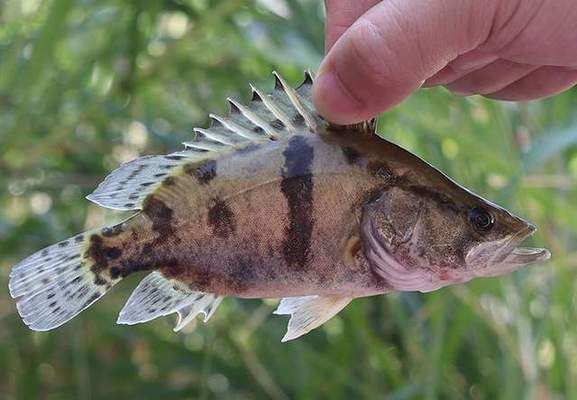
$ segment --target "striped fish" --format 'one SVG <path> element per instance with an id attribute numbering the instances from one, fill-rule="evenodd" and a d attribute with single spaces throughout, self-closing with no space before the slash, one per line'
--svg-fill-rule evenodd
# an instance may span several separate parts
<path id="1" fill-rule="evenodd" d="M 125 277 L 134 273 L 147 272 L 119 314 L 118 324 L 134 324 L 177 313 L 176 332 L 201 314 L 207 322 L 224 297 L 253 298 L 282 298 L 276 313 L 291 315 L 284 341 L 294 339 L 325 323 L 353 299 L 396 291 L 429 291 L 482 276 L 497 276 L 550 257 L 548 250 L 516 247 L 536 229 L 530 224 L 461 187 L 426 162 L 398 146 L 376 135 L 374 120 L 351 126 L 330 125 L 317 114 L 311 101 L 312 74 L 308 73 L 301 86 L 294 90 L 277 73 L 274 91 L 266 95 L 253 87 L 249 106 L 228 98 L 231 112 L 226 116 L 211 115 L 212 125 L 207 129 L 196 128 L 196 137 L 181 151 L 166 155 L 145 156 L 123 165 L 109 175 L 87 199 L 109 209 L 135 210 L 134 216 L 114 226 L 85 232 L 39 251 L 13 267 L 8 287 L 23 320 L 32 330 L 45 331 L 60 326 L 91 305 Z"/>

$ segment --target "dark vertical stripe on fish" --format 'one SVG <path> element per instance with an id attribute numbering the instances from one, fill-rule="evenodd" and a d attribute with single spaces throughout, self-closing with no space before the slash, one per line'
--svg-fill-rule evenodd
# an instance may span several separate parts
<path id="1" fill-rule="evenodd" d="M 109 269 L 109 261 L 115 260 L 122 256 L 123 250 L 117 247 L 110 247 L 105 245 L 102 236 L 94 234 L 90 238 L 90 245 L 85 254 L 95 263 L 91 267 L 91 271 L 95 274 L 94 283 L 99 286 L 103 286 L 109 284 L 108 280 L 103 277 L 103 272 Z"/>
<path id="2" fill-rule="evenodd" d="M 281 190 L 287 201 L 288 211 L 288 225 L 285 229 L 285 238 L 283 244 L 283 257 L 289 266 L 304 268 L 309 260 L 312 234 L 314 222 L 313 215 L 313 185 L 312 168 L 314 156 L 314 149 L 307 142 L 303 136 L 294 136 L 289 142 L 287 147 L 283 153 L 284 158 L 284 165 L 281 172 L 283 179 L 281 183 Z"/>

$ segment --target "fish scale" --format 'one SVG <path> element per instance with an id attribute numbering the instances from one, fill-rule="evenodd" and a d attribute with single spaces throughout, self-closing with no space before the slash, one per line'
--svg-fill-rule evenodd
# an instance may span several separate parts
<path id="1" fill-rule="evenodd" d="M 295 90 L 275 72 L 275 88 L 268 96 L 252 86 L 253 98 L 247 106 L 229 98 L 230 112 L 225 116 L 210 115 L 212 122 L 210 128 L 195 128 L 196 138 L 184 143 L 184 150 L 166 155 L 145 156 L 121 166 L 107 177 L 87 199 L 104 207 L 136 212 L 131 218 L 114 226 L 89 231 L 49 247 L 18 263 L 11 272 L 9 286 L 24 322 L 33 330 L 49 330 L 60 326 L 91 305 L 129 274 L 148 271 L 118 316 L 118 324 L 136 324 L 174 313 L 178 314 L 177 331 L 201 314 L 207 322 L 225 296 L 244 298 L 283 298 L 276 313 L 291 315 L 284 341 L 295 339 L 327 321 L 355 298 L 406 290 L 430 291 L 479 276 L 495 276 L 550 257 L 547 250 L 515 247 L 535 230 L 530 224 L 464 188 L 415 155 L 376 135 L 375 119 L 348 126 L 330 125 L 317 114 L 311 99 L 313 76 L 307 72 L 303 83 Z"/>

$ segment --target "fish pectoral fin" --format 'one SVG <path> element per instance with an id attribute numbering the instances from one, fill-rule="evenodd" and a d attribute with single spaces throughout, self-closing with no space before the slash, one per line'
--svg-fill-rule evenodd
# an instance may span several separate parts
<path id="1" fill-rule="evenodd" d="M 178 331 L 200 314 L 204 314 L 204 322 L 208 321 L 223 298 L 214 294 L 195 291 L 179 281 L 167 278 L 156 270 L 144 278 L 133 292 L 119 315 L 117 323 L 132 325 L 138 323 L 147 322 L 156 318 L 174 313 L 178 313 L 178 320 L 174 331 Z"/>
<path id="2" fill-rule="evenodd" d="M 273 313 L 279 315 L 290 315 L 291 317 L 289 321 L 287 331 L 281 342 L 284 342 L 295 339 L 305 334 L 318 327 L 330 319 L 344 308 L 353 298 L 349 297 L 327 296 L 322 296 L 312 295 L 314 296 L 293 297 L 283 298 L 280 302 L 278 307 Z"/>

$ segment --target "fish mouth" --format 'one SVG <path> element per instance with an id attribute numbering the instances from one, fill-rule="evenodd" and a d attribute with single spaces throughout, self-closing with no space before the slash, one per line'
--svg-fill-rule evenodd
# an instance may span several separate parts
<path id="1" fill-rule="evenodd" d="M 527 223 L 525 228 L 503 242 L 497 244 L 498 246 L 497 251 L 491 252 L 489 248 L 477 250 L 473 256 L 474 260 L 473 264 L 483 264 L 486 266 L 478 270 L 476 275 L 481 276 L 494 276 L 501 275 L 527 265 L 548 260 L 551 256 L 550 251 L 544 248 L 524 247 L 519 246 L 522 242 L 535 233 L 536 229 L 534 225 Z M 492 253 L 489 257 L 483 257 L 483 252 L 485 255 Z"/>

